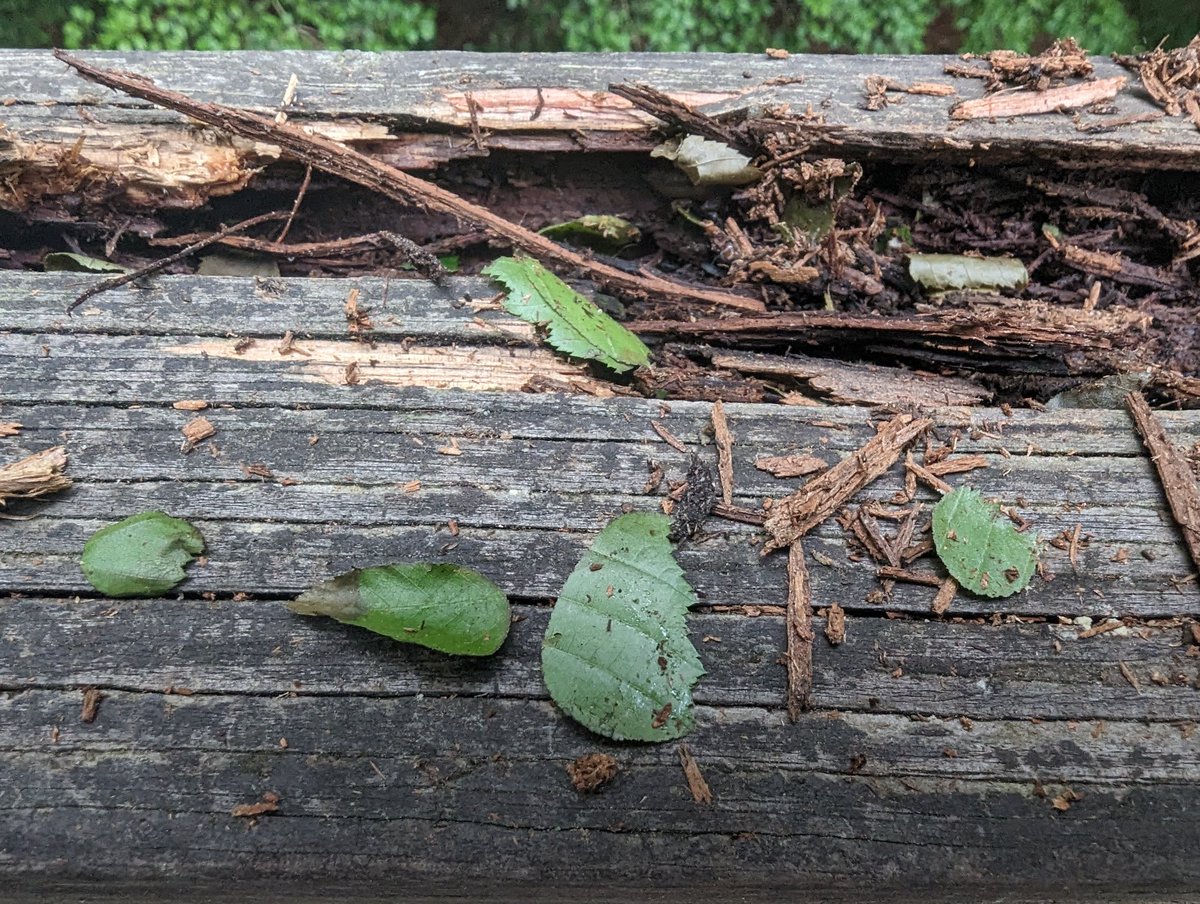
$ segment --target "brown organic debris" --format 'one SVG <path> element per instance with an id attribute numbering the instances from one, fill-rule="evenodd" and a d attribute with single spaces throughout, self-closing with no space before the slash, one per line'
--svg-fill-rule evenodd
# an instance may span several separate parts
<path id="1" fill-rule="evenodd" d="M 710 804 L 714 799 L 710 788 L 703 776 L 697 762 L 686 744 L 680 743 L 678 747 L 678 754 L 688 786 L 694 800 L 698 804 Z"/>
<path id="2" fill-rule="evenodd" d="M 830 645 L 837 646 L 844 642 L 846 635 L 846 618 L 844 608 L 834 601 L 828 608 L 826 618 L 825 635 Z"/>
<path id="3" fill-rule="evenodd" d="M 1158 418 L 1154 415 L 1141 393 L 1131 393 L 1125 398 L 1132 417 L 1156 468 L 1171 511 L 1180 528 L 1194 564 L 1200 569 L 1200 486 L 1192 472 L 1186 457 L 1170 439 Z"/>
<path id="4" fill-rule="evenodd" d="M 939 583 L 937 592 L 934 597 L 931 607 L 931 611 L 939 615 L 944 614 L 950 607 L 958 589 L 958 585 L 954 578 L 948 576 Z"/>
<path id="5" fill-rule="evenodd" d="M 73 482 L 63 473 L 67 464 L 67 457 L 63 446 L 55 446 L 27 456 L 15 462 L 0 467 L 0 508 L 4 507 L 9 499 L 30 499 L 61 491 L 71 486 Z"/>
<path id="6" fill-rule="evenodd" d="M 713 404 L 711 418 L 718 455 L 718 475 L 721 488 L 723 503 L 727 506 L 733 506 L 733 476 L 732 449 L 734 438 L 729 428 L 722 402 L 718 400 Z"/>
<path id="7" fill-rule="evenodd" d="M 80 717 L 82 722 L 89 724 L 93 723 L 98 716 L 100 705 L 105 696 L 95 687 L 88 687 L 83 689 L 83 699 Z"/>
<path id="8" fill-rule="evenodd" d="M 281 798 L 276 792 L 268 791 L 262 794 L 257 802 L 250 804 L 242 804 L 235 806 L 231 812 L 231 816 L 242 818 L 252 818 L 278 812 Z"/>
<path id="9" fill-rule="evenodd" d="M 201 416 L 195 418 L 184 425 L 181 429 L 184 439 L 180 450 L 185 453 L 192 451 L 200 442 L 215 435 L 216 429 L 207 418 Z"/>
<path id="10" fill-rule="evenodd" d="M 653 430 L 670 446 L 677 451 L 684 453 L 689 451 L 685 444 L 673 434 L 660 422 L 655 420 L 651 420 L 650 424 Z"/>
<path id="11" fill-rule="evenodd" d="M 994 94 L 962 102 L 951 108 L 950 117 L 956 120 L 991 119 L 1043 114 L 1085 107 L 1115 98 L 1127 82 L 1126 76 L 1115 76 L 1110 78 L 1052 88 L 1044 91 L 1033 91 L 1023 90 L 1010 93 Z"/>
<path id="12" fill-rule="evenodd" d="M 17 435 L 22 428 L 22 424 L 18 422 L 0 422 L 0 437 L 5 437 Z"/>
<path id="13" fill-rule="evenodd" d="M 574 788 L 581 793 L 595 793 L 615 778 L 619 770 L 619 765 L 615 758 L 605 753 L 590 753 L 579 756 L 565 767 Z"/>
<path id="14" fill-rule="evenodd" d="M 204 400 L 180 400 L 173 403 L 172 406 L 175 410 L 189 411 L 194 412 L 204 410 L 208 407 L 208 402 Z"/>
<path id="15" fill-rule="evenodd" d="M 1164 52 L 1161 45 L 1146 53 L 1135 56 L 1115 56 L 1116 61 L 1122 65 L 1137 72 L 1147 92 L 1170 116 L 1179 116 L 1187 113 L 1200 129 L 1200 35 L 1196 35 L 1186 46 Z"/>
<path id="16" fill-rule="evenodd" d="M 764 547 L 763 554 L 792 544 L 829 517 L 857 493 L 891 467 L 907 444 L 933 425 L 928 418 L 915 419 L 909 415 L 900 415 L 880 425 L 876 436 L 824 473 L 814 478 L 794 494 L 776 502 L 772 507 L 765 524 L 770 537 Z"/>
<path id="17" fill-rule="evenodd" d="M 801 712 L 809 708 L 813 681 L 813 640 L 811 587 L 802 544 L 798 541 L 790 546 L 787 565 L 788 585 L 786 620 L 787 711 L 790 720 L 796 723 Z"/>
<path id="18" fill-rule="evenodd" d="M 759 458 L 755 462 L 756 468 L 767 472 L 778 478 L 802 477 L 821 472 L 828 469 L 828 463 L 822 459 L 812 455 L 788 455 L 786 456 L 768 456 Z"/>

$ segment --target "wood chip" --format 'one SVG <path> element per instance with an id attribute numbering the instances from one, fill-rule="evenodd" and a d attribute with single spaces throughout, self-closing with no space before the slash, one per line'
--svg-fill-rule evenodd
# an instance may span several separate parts
<path id="1" fill-rule="evenodd" d="M 788 456 L 771 456 L 759 458 L 755 462 L 756 468 L 767 472 L 778 478 L 802 477 L 828 470 L 829 465 L 823 460 L 813 455 L 790 455 Z"/>
<path id="2" fill-rule="evenodd" d="M 247 818 L 252 818 L 277 812 L 279 808 L 280 795 L 272 791 L 262 793 L 258 802 L 251 804 L 243 804 L 235 806 L 231 812 L 234 817 Z"/>
<path id="3" fill-rule="evenodd" d="M 208 402 L 204 400 L 182 400 L 174 402 L 172 407 L 177 410 L 189 411 L 194 412 L 203 410 L 208 407 Z"/>
<path id="4" fill-rule="evenodd" d="M 925 467 L 917 463 L 910 452 L 906 456 L 905 465 L 907 472 L 912 474 L 916 478 L 940 493 L 945 494 L 950 492 L 952 488 L 948 483 L 942 480 Z"/>
<path id="5" fill-rule="evenodd" d="M 931 464 L 925 464 L 925 469 L 934 476 L 941 477 L 951 474 L 963 473 L 978 469 L 990 467 L 990 463 L 986 457 L 981 455 L 972 455 L 955 458 L 946 458 Z"/>
<path id="6" fill-rule="evenodd" d="M 359 309 L 358 302 L 361 294 L 359 288 L 352 288 L 348 294 L 344 306 L 345 317 L 347 322 L 349 331 L 353 336 L 373 329 L 373 324 L 365 311 Z"/>
<path id="7" fill-rule="evenodd" d="M 846 635 L 846 625 L 845 610 L 836 602 L 830 605 L 827 614 L 827 619 L 825 629 L 825 635 L 829 643 L 834 647 L 844 642 Z"/>
<path id="8" fill-rule="evenodd" d="M 17 435 L 22 428 L 22 424 L 18 422 L 0 422 L 0 437 L 5 437 Z"/>
<path id="9" fill-rule="evenodd" d="M 98 715 L 100 705 L 105 696 L 95 687 L 88 687 L 83 689 L 83 699 L 80 717 L 82 722 L 90 724 L 94 722 Z"/>
<path id="10" fill-rule="evenodd" d="M 931 611 L 939 615 L 943 615 L 949 608 L 958 589 L 958 584 L 954 578 L 947 576 L 938 586 L 938 590 L 931 605 Z"/>
<path id="11" fill-rule="evenodd" d="M 1016 116 L 1044 114 L 1064 110 L 1086 107 L 1101 101 L 1112 100 L 1126 84 L 1127 76 L 1116 76 L 1110 78 L 1052 88 L 1044 91 L 1021 90 L 1007 93 L 999 93 L 961 102 L 950 109 L 950 118 L 957 120 L 1003 118 Z"/>
<path id="12" fill-rule="evenodd" d="M 1141 393 L 1130 393 L 1127 397 L 1127 405 L 1155 465 L 1171 511 L 1182 532 L 1194 564 L 1200 569 L 1200 487 L 1192 473 L 1186 457 L 1171 441 L 1158 418 L 1153 414 Z"/>
<path id="13" fill-rule="evenodd" d="M 71 486 L 72 482 L 63 472 L 67 464 L 67 457 L 63 446 L 55 446 L 27 456 L 15 462 L 0 467 L 0 508 L 4 507 L 9 499 L 38 497 L 63 490 Z"/>
<path id="14" fill-rule="evenodd" d="M 594 793 L 614 779 L 619 770 L 618 762 L 610 755 L 603 753 L 583 754 L 565 767 L 574 788 L 581 793 Z"/>
<path id="15" fill-rule="evenodd" d="M 359 370 L 360 369 L 358 361 L 353 361 L 346 365 L 343 374 L 343 383 L 350 386 L 359 384 L 360 380 Z"/>
<path id="16" fill-rule="evenodd" d="M 199 443 L 215 435 L 216 429 L 208 419 L 202 416 L 193 419 L 180 428 L 185 440 L 180 451 L 189 452 Z"/>
<path id="17" fill-rule="evenodd" d="M 650 423 L 653 430 L 671 447 L 680 452 L 687 453 L 688 451 L 687 447 L 676 437 L 659 421 L 651 420 Z"/>
<path id="18" fill-rule="evenodd" d="M 711 514 L 728 520 L 760 526 L 765 523 L 766 515 L 764 511 L 752 509 L 716 502 L 711 510 Z"/>
<path id="19" fill-rule="evenodd" d="M 881 578 L 926 586 L 941 587 L 944 579 L 940 576 L 932 572 L 911 570 L 886 566 L 876 569 L 877 576 Z"/>
<path id="20" fill-rule="evenodd" d="M 700 770 L 699 766 L 687 745 L 682 743 L 678 747 L 678 755 L 690 791 L 696 804 L 710 804 L 713 799 L 712 793 Z"/>
<path id="21" fill-rule="evenodd" d="M 453 456 L 460 456 L 462 451 L 458 444 L 458 439 L 452 437 L 449 443 L 445 446 L 437 447 L 435 451 L 439 454 Z"/>
<path id="22" fill-rule="evenodd" d="M 664 478 L 665 474 L 664 470 L 658 462 L 647 459 L 648 477 L 642 491 L 645 494 L 654 494 L 660 486 Z"/>
<path id="23" fill-rule="evenodd" d="M 788 580 L 788 590 L 786 616 L 787 707 L 789 719 L 793 722 L 797 721 L 801 712 L 809 708 L 813 680 L 812 665 L 814 633 L 812 623 L 811 588 L 802 544 L 798 541 L 789 548 L 787 568 Z"/>
<path id="24" fill-rule="evenodd" d="M 764 555 L 772 550 L 791 545 L 829 517 L 857 493 L 891 467 L 907 444 L 933 425 L 928 418 L 915 419 L 908 415 L 900 415 L 881 425 L 876 436 L 824 473 L 810 481 L 793 495 L 774 503 L 765 524 L 770 537 L 763 550 Z"/>
<path id="25" fill-rule="evenodd" d="M 1136 675 L 1125 661 L 1119 661 L 1118 666 L 1120 673 L 1135 691 L 1140 694 L 1140 683 Z"/>
<path id="26" fill-rule="evenodd" d="M 718 399 L 712 406 L 711 418 L 718 457 L 718 474 L 722 495 L 722 500 L 726 506 L 733 506 L 733 474 L 732 449 L 734 437 L 729 428 L 722 402 Z"/>

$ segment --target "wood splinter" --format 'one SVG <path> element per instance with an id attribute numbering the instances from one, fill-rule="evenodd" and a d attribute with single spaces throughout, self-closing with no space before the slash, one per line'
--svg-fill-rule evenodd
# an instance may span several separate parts
<path id="1" fill-rule="evenodd" d="M 790 545 L 787 565 L 788 587 L 786 618 L 787 711 L 790 721 L 797 722 L 801 712 L 810 708 L 813 679 L 813 644 L 815 637 L 812 621 L 811 586 L 802 544 L 798 541 Z"/>

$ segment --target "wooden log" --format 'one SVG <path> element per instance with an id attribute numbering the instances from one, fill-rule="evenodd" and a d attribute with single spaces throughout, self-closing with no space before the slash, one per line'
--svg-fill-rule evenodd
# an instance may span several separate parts
<path id="1" fill-rule="evenodd" d="M 1047 547 L 1042 557 L 1055 578 L 1006 601 L 957 594 L 946 617 L 929 618 L 935 588 L 898 583 L 886 603 L 865 601 L 880 586 L 872 562 L 851 560 L 843 531 L 830 521 L 806 537 L 815 602 L 812 709 L 787 725 L 781 608 L 787 590 L 782 556 L 760 557 L 756 527 L 713 520 L 677 556 L 701 598 L 688 626 L 709 674 L 696 686 L 700 725 L 687 740 L 715 800 L 696 805 L 673 746 L 628 747 L 590 736 L 552 708 L 540 679 L 539 651 L 551 600 L 597 530 L 622 509 L 655 510 L 661 498 L 645 491 L 648 459 L 681 477 L 693 452 L 711 462 L 709 404 L 619 397 L 451 390 L 315 379 L 298 355 L 277 353 L 282 334 L 386 356 L 404 347 L 533 353 L 537 340 L 496 310 L 472 310 L 483 284 L 463 279 L 440 290 L 419 282 L 155 279 L 63 317 L 82 277 L 25 274 L 0 283 L 1 416 L 24 426 L 0 442 L 13 457 L 46 445 L 65 445 L 75 486 L 57 497 L 11 504 L 0 542 L 0 768 L 0 870 L 16 894 L 100 893 L 197 902 L 233 884 L 281 901 L 312 893 L 446 895 L 487 882 L 497 898 L 556 899 L 588 882 L 614 901 L 643 897 L 649 881 L 666 901 L 694 897 L 699 890 L 808 890 L 831 899 L 901 888 L 930 902 L 1001 887 L 1037 894 L 1125 896 L 1149 888 L 1164 897 L 1194 889 L 1200 824 L 1187 804 L 1198 789 L 1196 603 L 1189 563 L 1141 444 L 1122 411 L 1016 411 L 958 408 L 932 410 L 939 441 L 958 436 L 957 455 L 984 455 L 990 467 L 949 477 L 1016 505 L 1043 539 L 1080 527 L 1075 573 L 1067 550 Z M 284 599 L 348 567 L 423 557 L 471 565 L 498 582 L 517 603 L 511 636 L 498 657 L 466 663 L 286 611 Z M 89 533 L 118 517 L 152 507 L 195 520 L 209 546 L 173 599 L 118 601 L 99 599 L 83 581 L 78 556 Z M 750 508 L 797 487 L 754 467 L 761 455 L 814 452 L 834 463 L 874 433 L 863 409 L 729 404 L 735 504 Z M 618 759 L 619 776 L 595 796 L 574 791 L 564 767 L 576 757 L 600 750 Z M 203 400 L 215 435 L 184 455 L 180 428 L 198 413 L 178 400 Z M 1200 413 L 1164 412 L 1164 427 L 1181 446 L 1200 439 Z M 375 328 L 352 340 L 343 301 L 358 286 Z M 846 640 L 830 647 L 819 611 L 836 601 L 848 610 Z M 859 497 L 883 502 L 904 486 L 898 467 Z M 249 337 L 272 354 L 237 355 L 232 346 Z M 92 722 L 80 721 L 85 687 L 99 703 Z M 687 453 L 668 448 L 650 422 L 681 438 Z M 234 816 L 267 795 L 279 798 L 257 816 Z"/>
<path id="2" fill-rule="evenodd" d="M 956 102 L 983 96 L 978 80 L 952 78 L 942 71 L 948 57 L 860 57 L 797 54 L 780 61 L 756 54 L 484 54 L 439 52 L 348 55 L 344 53 L 246 53 L 236 59 L 213 53 L 91 53 L 86 59 L 104 66 L 129 69 L 196 98 L 275 114 L 293 74 L 300 83 L 289 117 L 404 168 L 425 168 L 459 156 L 478 156 L 492 149 L 563 152 L 594 149 L 646 153 L 656 142 L 653 120 L 607 90 L 609 84 L 643 82 L 695 105 L 708 115 L 757 116 L 767 109 L 817 110 L 824 122 L 808 128 L 817 151 L 862 158 L 913 160 L 936 154 L 946 159 L 994 163 L 1044 159 L 1062 163 L 1187 170 L 1199 169 L 1200 134 L 1185 117 L 1135 123 L 1111 132 L 1080 131 L 1069 117 L 1060 115 L 955 122 L 949 112 Z M 0 207 L 23 210 L 74 191 L 120 193 L 133 205 L 192 207 L 244 187 L 261 167 L 279 158 L 277 149 L 195 130 L 181 119 L 95 87 L 67 73 L 48 51 L 11 51 L 0 62 L 0 85 L 9 85 L 0 138 L 0 170 L 6 177 Z M 955 90 L 950 96 L 912 95 L 874 112 L 865 108 L 866 78 L 879 75 L 897 82 L 943 84 Z M 1117 117 L 1134 117 L 1158 110 L 1138 87 L 1129 86 L 1115 98 Z M 1126 75 L 1112 60 L 1093 59 L 1098 79 Z M 478 144 L 472 134 L 472 109 L 484 139 Z"/>

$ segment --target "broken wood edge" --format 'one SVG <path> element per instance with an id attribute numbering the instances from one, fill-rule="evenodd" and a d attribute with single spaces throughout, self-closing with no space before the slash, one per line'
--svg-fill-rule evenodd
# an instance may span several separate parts
<path id="1" fill-rule="evenodd" d="M 480 225 L 536 257 L 584 271 L 609 288 L 639 297 L 659 296 L 675 302 L 696 303 L 760 313 L 766 311 L 762 300 L 731 292 L 684 285 L 662 277 L 631 274 L 583 256 L 539 234 L 507 220 L 447 190 L 381 162 L 342 143 L 311 133 L 288 122 L 278 123 L 274 120 L 224 105 L 201 102 L 157 86 L 144 76 L 99 68 L 57 49 L 54 55 L 90 81 L 163 106 L 240 137 L 275 145 L 301 162 L 360 185 L 399 202 L 417 205 Z"/>

